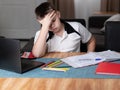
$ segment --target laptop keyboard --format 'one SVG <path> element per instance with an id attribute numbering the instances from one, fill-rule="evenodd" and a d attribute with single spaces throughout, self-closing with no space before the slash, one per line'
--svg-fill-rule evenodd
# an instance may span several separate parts
<path id="1" fill-rule="evenodd" d="M 24 59 L 20 60 L 23 62 L 21 62 L 22 66 L 22 70 L 24 69 L 28 69 L 26 68 L 33 66 L 33 64 L 29 62 L 32 62 Z"/>
<path id="2" fill-rule="evenodd" d="M 29 69 L 33 69 L 34 68 L 39 67 L 45 63 L 40 62 L 27 59 L 21 59 L 22 63 L 22 70 L 23 72 Z"/>

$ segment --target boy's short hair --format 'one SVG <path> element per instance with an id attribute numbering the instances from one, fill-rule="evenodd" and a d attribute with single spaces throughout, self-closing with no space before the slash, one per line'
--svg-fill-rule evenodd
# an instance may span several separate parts
<path id="1" fill-rule="evenodd" d="M 42 18 L 52 10 L 55 10 L 54 6 L 50 3 L 49 2 L 45 2 L 41 4 L 37 7 L 36 6 L 35 13 L 37 17 L 38 19 L 38 17 Z"/>

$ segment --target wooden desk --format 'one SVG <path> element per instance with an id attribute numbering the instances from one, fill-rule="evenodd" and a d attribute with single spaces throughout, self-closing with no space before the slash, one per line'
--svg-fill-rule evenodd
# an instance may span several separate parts
<path id="1" fill-rule="evenodd" d="M 63 53 L 59 52 L 53 53 L 55 52 L 51 53 L 47 53 L 43 58 L 64 58 L 70 56 L 80 55 L 85 54 L 85 52 L 79 53 L 80 52 L 72 53 L 74 52 L 69 52 L 65 53 L 67 52 L 61 52 Z"/>
<path id="2" fill-rule="evenodd" d="M 89 79 L 85 78 L 87 79 L 75 78 L 0 78 L 0 90 L 120 90 L 120 79 Z M 58 57 L 56 58 L 60 57 L 59 58 L 70 56 L 83 54 L 85 53 L 49 53 L 47 54 L 46 54 L 45 58 L 51 58 Z"/>

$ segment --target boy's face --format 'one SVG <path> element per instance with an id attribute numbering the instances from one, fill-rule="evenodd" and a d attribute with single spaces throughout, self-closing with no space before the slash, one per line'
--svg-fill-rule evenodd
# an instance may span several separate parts
<path id="1" fill-rule="evenodd" d="M 56 15 L 53 19 L 49 28 L 49 30 L 55 33 L 59 31 L 61 27 L 59 26 L 61 26 L 60 17 L 60 13 L 58 12 L 56 12 Z"/>
<path id="2" fill-rule="evenodd" d="M 49 13 L 44 17 L 43 18 L 37 17 L 38 22 L 42 24 L 44 23 L 45 25 L 47 22 L 47 25 L 49 21 L 46 20 L 49 19 L 50 19 L 52 15 L 52 20 L 50 21 L 49 30 L 50 31 L 54 32 L 52 33 L 58 33 L 56 32 L 60 31 L 61 27 L 60 14 L 60 12 L 59 11 L 55 11 L 55 12 L 52 13 L 52 12 Z"/>

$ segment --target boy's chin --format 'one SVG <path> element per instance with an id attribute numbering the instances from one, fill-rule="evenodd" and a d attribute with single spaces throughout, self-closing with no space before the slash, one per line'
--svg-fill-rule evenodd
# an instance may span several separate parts
<path id="1" fill-rule="evenodd" d="M 52 32 L 57 32 L 57 29 L 53 29 L 55 30 L 48 30 Z"/>

